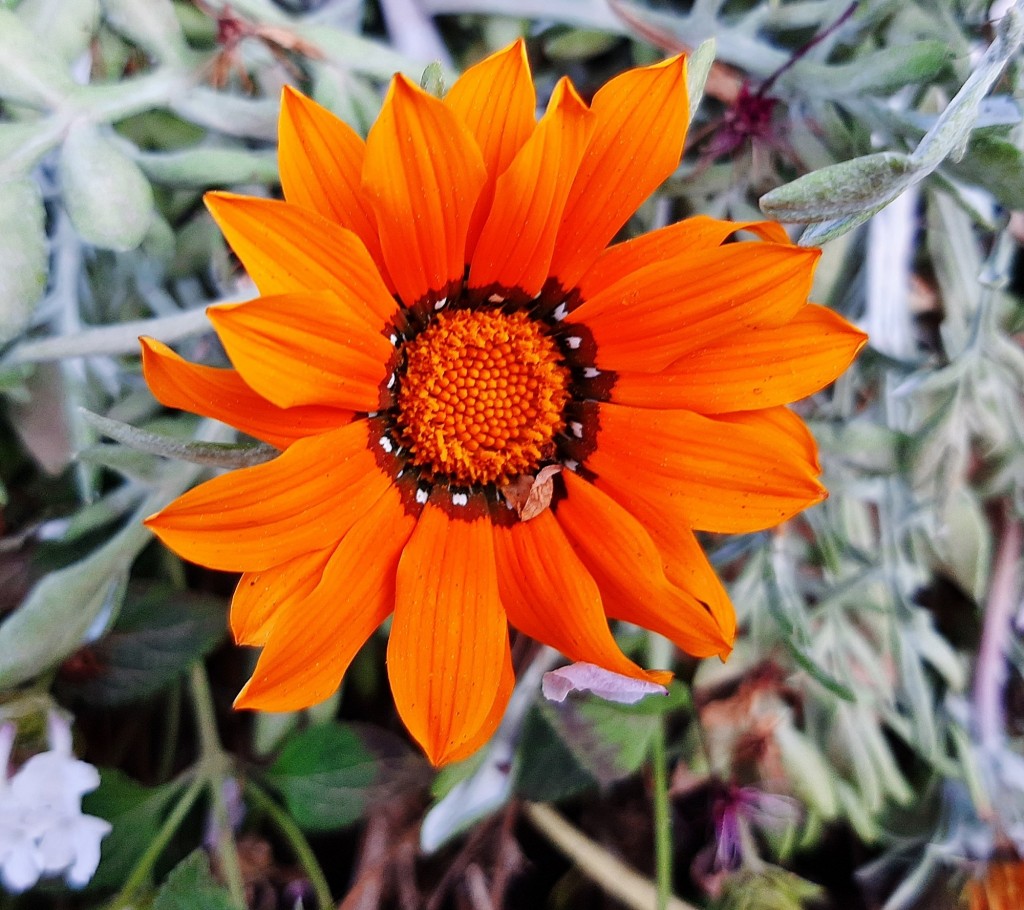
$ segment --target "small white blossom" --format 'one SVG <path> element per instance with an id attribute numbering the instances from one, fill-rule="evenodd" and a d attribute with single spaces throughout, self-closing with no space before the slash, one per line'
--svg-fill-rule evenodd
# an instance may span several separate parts
<path id="1" fill-rule="evenodd" d="M 62 875 L 72 887 L 83 887 L 90 879 L 99 864 L 101 839 L 112 829 L 107 821 L 81 813 L 81 797 L 99 785 L 99 775 L 94 767 L 73 757 L 70 727 L 67 721 L 51 713 L 48 726 L 49 750 L 31 757 L 11 778 L 6 773 L 14 736 L 13 725 L 0 726 L 0 882 L 7 891 L 18 893 L 34 886 L 41 877 Z"/>

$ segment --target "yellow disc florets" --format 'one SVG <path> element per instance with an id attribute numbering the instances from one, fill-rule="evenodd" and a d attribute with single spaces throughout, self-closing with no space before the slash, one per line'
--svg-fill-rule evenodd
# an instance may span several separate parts
<path id="1" fill-rule="evenodd" d="M 523 312 L 508 314 L 495 310 L 457 310 L 441 314 L 428 328 L 402 347 L 405 361 L 398 398 L 399 426 L 414 463 L 463 485 L 502 484 L 519 475 L 533 472 L 554 453 L 555 436 L 564 424 L 563 409 L 568 397 L 569 374 L 553 341 Z"/>

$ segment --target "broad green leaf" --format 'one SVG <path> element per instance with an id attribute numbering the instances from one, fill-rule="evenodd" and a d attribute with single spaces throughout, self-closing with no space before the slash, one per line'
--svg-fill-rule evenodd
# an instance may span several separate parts
<path id="1" fill-rule="evenodd" d="M 124 593 L 128 569 L 136 554 L 148 540 L 150 533 L 143 527 L 132 522 L 105 545 L 84 559 L 47 575 L 35 585 L 23 603 L 0 626 L 0 689 L 8 688 L 37 676 L 75 651 L 84 640 L 86 633 L 104 612 L 116 613 Z"/>
<path id="2" fill-rule="evenodd" d="M 711 910 L 802 910 L 805 906 L 821 899 L 824 893 L 821 886 L 801 878 L 785 869 L 758 861 L 756 867 L 752 863 L 749 868 L 742 868 L 723 878 L 720 896 L 711 904 Z"/>
<path id="3" fill-rule="evenodd" d="M 824 819 L 835 818 L 839 810 L 834 773 L 816 745 L 805 735 L 788 723 L 778 723 L 774 730 L 774 738 L 779 748 L 782 763 L 797 793 Z"/>
<path id="4" fill-rule="evenodd" d="M 0 99 L 43 109 L 57 108 L 74 87 L 69 72 L 59 57 L 49 52 L 45 41 L 39 37 L 12 11 L 0 8 Z"/>
<path id="5" fill-rule="evenodd" d="M 357 821 L 378 801 L 406 787 L 421 784 L 425 767 L 396 736 L 366 725 L 332 723 L 313 727 L 289 737 L 275 762 L 267 773 L 267 780 L 282 796 L 296 823 L 305 830 L 326 831 L 344 827 Z"/>
<path id="6" fill-rule="evenodd" d="M 760 202 L 761 209 L 772 218 L 788 222 L 817 222 L 836 218 L 854 216 L 885 205 L 916 179 L 916 167 L 909 156 L 894 152 L 880 152 L 836 164 L 805 175 L 762 196 Z"/>
<path id="7" fill-rule="evenodd" d="M 143 153 L 136 158 L 137 162 L 148 177 L 158 183 L 176 187 L 194 188 L 221 187 L 241 184 L 260 183 L 265 184 L 278 182 L 276 154 L 272 152 L 226 148 L 199 147 L 180 151 Z"/>
<path id="8" fill-rule="evenodd" d="M 112 27 L 133 42 L 155 60 L 161 62 L 183 62 L 187 56 L 187 49 L 182 30 L 171 0 L 102 0 L 105 17 Z"/>
<path id="9" fill-rule="evenodd" d="M 35 182 L 29 179 L 19 179 L 0 184 L 0 314 L 0 346 L 15 338 L 26 328 L 46 287 L 49 253 L 44 226 L 45 213 L 41 197 Z M 0 16 L 0 30 L 4 26 Z"/>
<path id="10" fill-rule="evenodd" d="M 113 829 L 102 843 L 100 864 L 88 887 L 99 889 L 111 889 L 123 885 L 132 868 L 155 837 L 162 821 L 174 798 L 182 792 L 182 782 L 172 782 L 153 788 L 145 787 L 115 769 L 102 768 L 100 788 L 84 796 L 82 806 L 84 813 L 103 818 L 112 823 Z"/>
<path id="11" fill-rule="evenodd" d="M 535 709 L 529 712 L 524 723 L 513 787 L 515 793 L 525 799 L 537 802 L 552 802 L 567 798 L 597 785 L 597 781 L 584 767 L 562 736 L 555 730 L 555 723 L 543 710 Z"/>
<path id="12" fill-rule="evenodd" d="M 602 30 L 576 29 L 568 29 L 545 39 L 543 43 L 545 55 L 552 60 L 572 62 L 590 59 L 606 52 L 616 44 L 618 37 Z"/>
<path id="13" fill-rule="evenodd" d="M 1020 45 L 1024 34 L 1024 14 L 1017 4 L 1008 9 L 996 25 L 996 37 L 963 86 L 946 107 L 934 125 L 927 133 L 913 153 L 914 165 L 929 173 L 948 156 L 959 159 L 965 150 L 984 98 Z"/>
<path id="14" fill-rule="evenodd" d="M 947 164 L 949 171 L 956 177 L 969 183 L 978 185 L 990 191 L 999 203 L 1009 210 L 1024 210 L 1024 154 L 1015 143 L 1005 136 L 1005 130 L 997 128 L 976 130 L 971 134 L 966 153 L 960 161 Z"/>
<path id="15" fill-rule="evenodd" d="M 197 849 L 174 868 L 152 902 L 152 910 L 238 910 L 228 891 L 219 885 L 211 873 L 208 855 L 201 849 Z"/>
<path id="16" fill-rule="evenodd" d="M 222 599 L 196 592 L 178 590 L 169 586 L 135 587 L 129 589 L 115 625 L 91 650 L 99 668 L 96 675 L 72 684 L 75 694 L 91 703 L 109 706 L 129 704 L 149 698 L 174 681 L 195 661 L 202 658 L 223 640 L 226 631 L 225 604 Z"/>
<path id="17" fill-rule="evenodd" d="M 134 249 L 141 244 L 149 228 L 153 215 L 153 196 L 149 182 L 136 164 L 111 137 L 106 136 L 93 124 L 81 120 L 70 129 L 60 155 L 59 169 L 67 211 L 77 232 L 86 242 L 102 248 L 123 251 Z"/>
<path id="18" fill-rule="evenodd" d="M 40 118 L 21 122 L 0 122 L 0 185 L 26 177 L 42 156 L 62 139 L 60 130 L 50 119 Z"/>
<path id="19" fill-rule="evenodd" d="M 938 41 L 919 41 L 903 46 L 892 46 L 859 56 L 847 63 L 826 65 L 805 59 L 795 65 L 786 81 L 798 86 L 802 94 L 821 97 L 861 97 L 865 95 L 887 96 L 907 85 L 925 84 L 933 80 L 948 64 L 954 55 L 948 44 Z"/>
<path id="20" fill-rule="evenodd" d="M 616 704 L 589 696 L 571 696 L 561 703 L 543 702 L 536 707 L 544 724 L 531 724 L 537 743 L 533 748 L 548 754 L 562 754 L 563 748 L 572 758 L 558 772 L 559 779 L 550 783 L 551 789 L 569 792 L 583 785 L 585 777 L 606 785 L 635 772 L 647 759 L 652 739 L 663 714 L 689 704 L 689 694 L 685 686 L 675 682 L 670 685 L 668 696 L 650 696 L 633 705 Z M 531 764 L 537 760 L 525 749 L 519 752 L 525 765 L 518 773 L 519 779 L 539 792 L 537 777 L 542 771 Z M 560 744 L 551 743 L 544 725 L 556 735 Z M 548 772 L 555 775 L 555 767 L 550 767 Z"/>
<path id="21" fill-rule="evenodd" d="M 68 65 L 74 63 L 88 48 L 99 25 L 100 9 L 99 0 L 22 0 L 17 9 L 18 15 L 32 31 L 43 39 L 48 52 Z"/>

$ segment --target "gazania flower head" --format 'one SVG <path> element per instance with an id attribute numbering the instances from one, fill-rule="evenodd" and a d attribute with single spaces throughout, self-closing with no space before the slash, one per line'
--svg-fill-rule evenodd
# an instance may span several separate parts
<path id="1" fill-rule="evenodd" d="M 282 450 L 275 460 L 209 480 L 149 519 L 148 526 L 175 552 L 205 566 L 243 573 L 231 606 L 235 639 L 264 651 L 236 706 L 277 711 L 304 707 L 331 695 L 363 641 L 393 612 L 387 667 L 398 712 L 436 765 L 468 755 L 494 732 L 513 686 L 508 625 L 577 659 L 638 679 L 664 683 L 669 674 L 642 669 L 618 649 L 608 619 L 621 619 L 658 631 L 693 655 L 726 655 L 735 634 L 732 606 L 694 537 L 694 530 L 747 532 L 775 525 L 824 497 L 814 443 L 802 422 L 783 406 L 824 386 L 848 365 L 864 337 L 832 312 L 806 303 L 818 252 L 792 246 L 778 226 L 696 218 L 608 247 L 630 214 L 678 165 L 688 121 L 685 63 L 681 57 L 621 74 L 584 104 L 567 79 L 558 84 L 540 120 L 523 44 L 518 42 L 469 69 L 441 101 L 397 75 L 365 143 L 341 121 L 296 91 L 285 90 L 280 125 L 281 202 L 214 192 L 207 204 L 263 296 L 208 311 L 234 369 L 188 364 L 159 342 L 143 339 L 145 377 L 160 402 L 222 420 Z M 764 243 L 725 244 L 741 228 L 761 236 Z"/>

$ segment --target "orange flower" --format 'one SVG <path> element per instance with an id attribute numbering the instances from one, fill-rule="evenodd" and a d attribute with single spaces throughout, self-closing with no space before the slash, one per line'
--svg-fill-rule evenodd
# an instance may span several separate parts
<path id="1" fill-rule="evenodd" d="M 1024 862 L 1014 856 L 1000 859 L 994 858 L 985 865 L 980 876 L 972 879 L 966 884 L 963 894 L 964 901 L 970 910 L 1016 910 L 1024 905 Z"/>
<path id="2" fill-rule="evenodd" d="M 264 651 L 236 706 L 277 711 L 308 706 L 332 694 L 358 648 L 393 611 L 387 668 L 398 712 L 436 765 L 468 755 L 494 732 L 513 686 L 508 625 L 566 654 L 634 678 L 665 681 L 670 674 L 643 670 L 619 651 L 607 619 L 623 619 L 664 634 L 691 655 L 726 655 L 735 634 L 732 606 L 694 537 L 694 530 L 748 532 L 773 526 L 824 497 L 813 439 L 785 404 L 824 387 L 849 364 L 865 337 L 837 316 L 806 301 L 818 252 L 795 247 L 775 224 L 732 224 L 701 216 L 605 249 L 634 210 L 678 165 L 688 120 L 685 62 L 679 57 L 615 77 L 586 105 L 566 79 L 558 83 L 543 117 L 535 123 L 535 93 L 523 46 L 519 41 L 468 70 L 441 101 L 397 75 L 365 144 L 346 125 L 302 95 L 285 90 L 280 126 L 280 172 L 286 202 L 214 193 L 207 205 L 263 295 L 245 304 L 212 307 L 209 314 L 235 369 L 190 365 L 157 341 L 143 339 L 144 376 L 160 402 L 222 420 L 284 451 L 274 460 L 205 482 L 147 521 L 169 547 L 194 563 L 242 573 L 230 618 L 236 640 Z M 722 245 L 740 228 L 759 234 L 765 242 Z"/>

